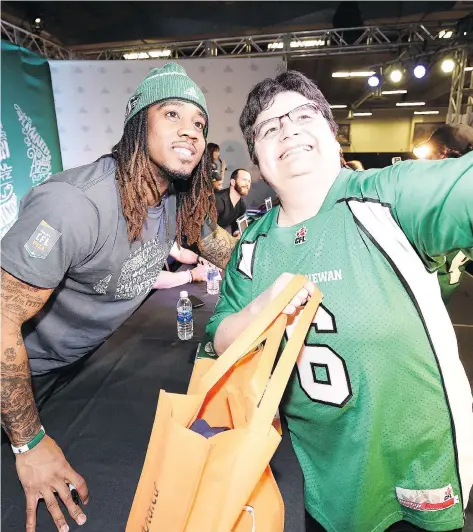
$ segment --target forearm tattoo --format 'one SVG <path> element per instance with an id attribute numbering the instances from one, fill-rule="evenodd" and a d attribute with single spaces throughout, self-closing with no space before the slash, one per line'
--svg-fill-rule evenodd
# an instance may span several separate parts
<path id="1" fill-rule="evenodd" d="M 219 227 L 215 231 L 200 241 L 199 246 L 200 255 L 207 260 L 222 269 L 225 269 L 238 240 L 230 235 L 227 231 Z"/>
<path id="2" fill-rule="evenodd" d="M 17 362 L 9 363 L 2 361 L 1 366 L 1 377 L 2 383 L 1 394 L 2 426 L 8 435 L 12 443 L 17 446 L 22 445 L 28 442 L 39 432 L 40 426 L 40 421 L 32 390 L 30 373 L 28 360 L 18 363 Z M 13 348 L 7 348 L 4 352 L 6 361 L 6 351 Z"/>
<path id="3" fill-rule="evenodd" d="M 1 275 L 2 301 L 2 335 L 1 358 L 1 424 L 13 444 L 17 446 L 29 442 L 40 430 L 40 421 L 32 389 L 31 378 L 28 359 L 21 333 L 21 325 L 37 313 L 42 307 L 52 291 L 31 286 L 16 279 L 2 270 Z"/>

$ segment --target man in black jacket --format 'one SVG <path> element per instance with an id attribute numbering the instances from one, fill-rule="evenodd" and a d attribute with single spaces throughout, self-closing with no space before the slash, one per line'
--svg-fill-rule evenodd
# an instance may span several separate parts
<path id="1" fill-rule="evenodd" d="M 221 191 L 216 192 L 216 205 L 218 216 L 217 222 L 219 226 L 230 230 L 233 235 L 238 229 L 236 222 L 238 218 L 245 214 L 247 206 L 243 198 L 248 195 L 251 185 L 251 176 L 249 172 L 243 169 L 237 169 L 231 174 L 230 187 Z"/>

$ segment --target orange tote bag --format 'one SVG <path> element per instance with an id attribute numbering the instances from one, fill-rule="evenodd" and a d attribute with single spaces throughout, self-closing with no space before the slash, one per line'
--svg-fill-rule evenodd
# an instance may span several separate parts
<path id="1" fill-rule="evenodd" d="M 288 318 L 281 312 L 308 280 L 299 274 L 288 285 L 217 360 L 201 359 L 196 362 L 187 395 L 160 392 L 155 419 L 145 460 L 125 532 L 282 532 L 284 528 L 284 508 L 283 501 L 269 466 L 270 461 L 282 438 L 273 425 L 274 417 L 311 323 L 322 299 L 322 294 L 317 290 L 303 310 L 291 336 L 272 372 Z M 188 429 L 196 419 L 203 419 L 212 427 L 227 427 L 228 429 L 209 438 Z"/>

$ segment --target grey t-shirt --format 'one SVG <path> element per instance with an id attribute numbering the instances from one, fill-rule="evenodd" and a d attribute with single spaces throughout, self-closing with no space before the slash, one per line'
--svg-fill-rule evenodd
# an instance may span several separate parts
<path id="1" fill-rule="evenodd" d="M 115 175 L 115 161 L 110 157 L 105 157 L 92 164 L 66 171 L 51 177 L 48 181 L 32 189 L 22 200 L 18 220 L 2 240 L 1 258 L 3 269 L 19 279 L 37 287 L 56 288 L 43 309 L 22 328 L 32 374 L 38 375 L 73 362 L 91 351 L 116 330 L 139 306 L 151 289 L 163 266 L 175 237 L 175 197 L 165 197 L 158 207 L 148 209 L 148 218 L 143 229 L 143 241 L 129 243 Z"/>

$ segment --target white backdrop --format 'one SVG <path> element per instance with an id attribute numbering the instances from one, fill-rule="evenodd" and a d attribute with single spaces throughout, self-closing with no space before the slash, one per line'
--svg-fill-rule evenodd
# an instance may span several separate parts
<path id="1" fill-rule="evenodd" d="M 52 61 L 50 65 L 64 170 L 89 163 L 106 153 L 110 152 L 111 148 L 121 137 L 126 104 L 131 94 L 150 69 L 164 65 L 168 60 L 102 61 Z M 191 78 L 200 86 L 206 97 L 210 118 L 208 141 L 218 143 L 221 149 L 220 157 L 226 161 L 228 167 L 224 186 L 228 186 L 230 173 L 239 166 L 252 172 L 253 184 L 248 203 L 250 207 L 260 203 L 270 194 L 270 190 L 264 182 L 259 179 L 259 172 L 250 162 L 245 143 L 238 125 L 239 116 L 251 88 L 264 78 L 273 76 L 284 68 L 281 58 L 239 59 L 196 59 L 176 61 L 184 67 Z"/>

